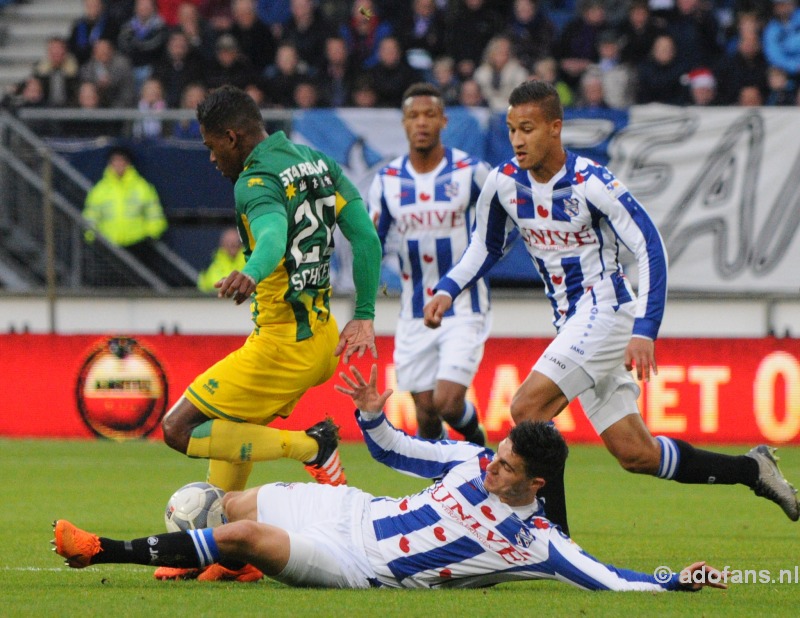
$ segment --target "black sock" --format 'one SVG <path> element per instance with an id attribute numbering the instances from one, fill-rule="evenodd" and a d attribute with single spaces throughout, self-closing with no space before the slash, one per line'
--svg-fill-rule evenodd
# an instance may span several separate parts
<path id="1" fill-rule="evenodd" d="M 552 475 L 548 475 L 545 485 L 537 492 L 537 496 L 543 499 L 545 515 L 548 520 L 561 527 L 562 532 L 569 537 L 569 529 L 567 519 L 567 515 L 564 480 L 564 468 L 560 472 Z"/>
<path id="2" fill-rule="evenodd" d="M 758 463 L 752 458 L 744 455 L 736 456 L 721 454 L 696 448 L 686 442 L 676 439 L 672 439 L 679 452 L 679 459 L 677 468 L 671 478 L 677 482 L 691 484 L 743 484 L 752 488 L 758 479 L 759 471 Z"/>
<path id="3" fill-rule="evenodd" d="M 245 567 L 247 563 L 245 562 L 234 560 L 220 560 L 219 563 L 222 566 L 232 571 L 237 571 Z"/>
<path id="4" fill-rule="evenodd" d="M 453 428 L 458 432 L 462 434 L 466 440 L 480 446 L 485 446 L 485 435 L 480 429 L 478 418 L 477 415 L 471 418 L 463 427 Z"/>
<path id="5" fill-rule="evenodd" d="M 185 532 L 175 532 L 140 538 L 129 541 L 121 541 L 100 537 L 102 551 L 92 557 L 92 564 L 105 563 L 125 563 L 183 568 L 199 567 L 199 561 L 193 540 L 190 535 Z"/>
<path id="6" fill-rule="evenodd" d="M 464 411 L 458 423 L 447 422 L 468 441 L 481 446 L 485 446 L 485 435 L 480 429 L 480 424 L 478 416 L 473 404 L 465 401 Z"/>

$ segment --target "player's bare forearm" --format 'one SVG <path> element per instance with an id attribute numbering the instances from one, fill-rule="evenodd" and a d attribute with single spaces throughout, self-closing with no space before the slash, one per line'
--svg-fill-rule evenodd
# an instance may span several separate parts
<path id="1" fill-rule="evenodd" d="M 252 295 L 256 288 L 256 281 L 250 276 L 239 271 L 234 270 L 226 277 L 213 284 L 218 290 L 218 298 L 230 298 L 234 300 L 235 304 L 239 305 L 246 301 Z"/>
<path id="2" fill-rule="evenodd" d="M 381 394 L 377 391 L 377 376 L 378 370 L 377 365 L 373 363 L 370 374 L 370 379 L 368 383 L 364 380 L 363 375 L 354 367 L 350 368 L 352 377 L 342 370 L 339 375 L 347 387 L 336 384 L 333 388 L 351 397 L 354 403 L 358 409 L 364 412 L 368 412 L 377 413 L 382 411 L 385 404 L 393 391 L 390 389 Z"/>
<path id="3" fill-rule="evenodd" d="M 656 375 L 658 374 L 655 356 L 655 345 L 653 340 L 640 337 L 632 337 L 625 351 L 625 363 L 626 369 L 631 370 L 635 367 L 638 380 L 649 381 L 651 374 Z"/>
<path id="4" fill-rule="evenodd" d="M 428 327 L 433 329 L 438 328 L 441 324 L 442 319 L 445 313 L 452 306 L 453 300 L 448 294 L 436 294 L 425 306 L 423 310 L 424 314 L 424 324 Z"/>
<path id="5" fill-rule="evenodd" d="M 375 342 L 375 336 L 373 320 L 359 320 L 353 319 L 346 324 L 340 335 L 338 344 L 333 354 L 338 356 L 344 353 L 343 359 L 344 363 L 348 363 L 352 355 L 356 354 L 358 358 L 363 357 L 364 353 L 369 350 L 373 357 L 377 359 L 377 348 Z"/>

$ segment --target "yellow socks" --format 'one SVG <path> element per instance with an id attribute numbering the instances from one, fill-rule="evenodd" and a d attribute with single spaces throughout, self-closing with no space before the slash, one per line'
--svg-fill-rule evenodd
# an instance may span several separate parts
<path id="1" fill-rule="evenodd" d="M 226 491 L 241 491 L 245 489 L 247 480 L 253 467 L 253 462 L 233 463 L 219 460 L 211 459 L 209 463 L 207 482 L 208 482 Z"/>
<path id="2" fill-rule="evenodd" d="M 201 424 L 193 430 L 186 453 L 189 457 L 217 460 L 233 463 L 274 460 L 285 457 L 305 463 L 314 459 L 318 450 L 317 442 L 302 431 L 280 430 L 247 423 L 238 423 L 221 419 L 215 419 Z"/>

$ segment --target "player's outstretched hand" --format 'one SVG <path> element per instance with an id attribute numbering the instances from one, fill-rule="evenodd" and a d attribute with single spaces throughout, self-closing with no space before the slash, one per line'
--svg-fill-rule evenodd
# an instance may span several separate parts
<path id="1" fill-rule="evenodd" d="M 655 346 L 652 340 L 640 337 L 632 337 L 625 351 L 625 367 L 630 372 L 635 365 L 638 380 L 650 381 L 651 369 L 654 376 L 658 374 L 655 356 Z"/>
<path id="2" fill-rule="evenodd" d="M 445 313 L 452 306 L 453 300 L 448 294 L 435 294 L 431 300 L 424 306 L 424 324 L 428 327 L 433 329 L 438 328 L 441 324 L 442 319 Z"/>
<path id="3" fill-rule="evenodd" d="M 704 561 L 694 563 L 688 566 L 681 571 L 679 575 L 679 582 L 683 588 L 692 591 L 696 591 L 706 586 L 721 589 L 727 589 L 727 585 L 724 581 L 723 573 L 708 565 Z"/>
<path id="4" fill-rule="evenodd" d="M 341 378 L 349 388 L 337 384 L 333 385 L 335 389 L 351 397 L 354 403 L 359 410 L 366 412 L 372 412 L 377 413 L 382 411 L 386 402 L 391 395 L 393 391 L 390 389 L 379 395 L 377 388 L 377 379 L 378 369 L 376 364 L 372 364 L 369 382 L 368 384 L 356 367 L 350 367 L 352 377 L 343 371 L 339 374 Z"/>
<path id="5" fill-rule="evenodd" d="M 228 276 L 216 282 L 213 286 L 218 289 L 218 298 L 231 298 L 238 306 L 250 298 L 256 288 L 256 282 L 252 277 L 234 269 Z"/>
<path id="6" fill-rule="evenodd" d="M 377 348 L 375 342 L 375 336 L 373 320 L 357 320 L 353 319 L 346 324 L 340 335 L 338 344 L 334 352 L 337 357 L 344 352 L 343 360 L 345 364 L 349 362 L 350 357 L 355 353 L 360 359 L 368 349 L 371 353 L 373 358 L 377 358 Z"/>

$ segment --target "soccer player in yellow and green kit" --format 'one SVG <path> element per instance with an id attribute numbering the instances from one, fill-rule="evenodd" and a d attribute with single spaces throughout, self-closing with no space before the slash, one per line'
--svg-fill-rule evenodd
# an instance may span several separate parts
<path id="1" fill-rule="evenodd" d="M 307 389 L 325 382 L 333 375 L 341 353 L 346 364 L 353 353 L 362 356 L 367 349 L 376 357 L 373 322 L 382 253 L 380 242 L 361 196 L 334 160 L 317 150 L 291 142 L 282 131 L 267 135 L 257 104 L 243 91 L 228 85 L 211 92 L 196 110 L 203 139 L 218 170 L 234 182 L 236 222 L 244 247 L 246 266 L 215 283 L 219 296 L 240 304 L 249 298 L 255 327 L 243 346 L 212 366 L 193 381 L 162 422 L 165 443 L 191 457 L 210 459 L 208 481 L 227 491 L 243 489 L 254 462 L 288 457 L 302 462 L 318 482 L 336 485 L 346 482 L 337 451 L 337 428 L 329 418 L 304 431 L 279 430 L 267 426 L 273 419 L 288 416 Z M 355 313 L 340 333 L 330 310 L 330 260 L 333 249 L 333 230 L 338 224 L 354 251 Z M 192 576 L 161 568 L 155 575 L 161 579 Z M 244 582 L 249 574 L 232 569 L 226 575 Z"/>

